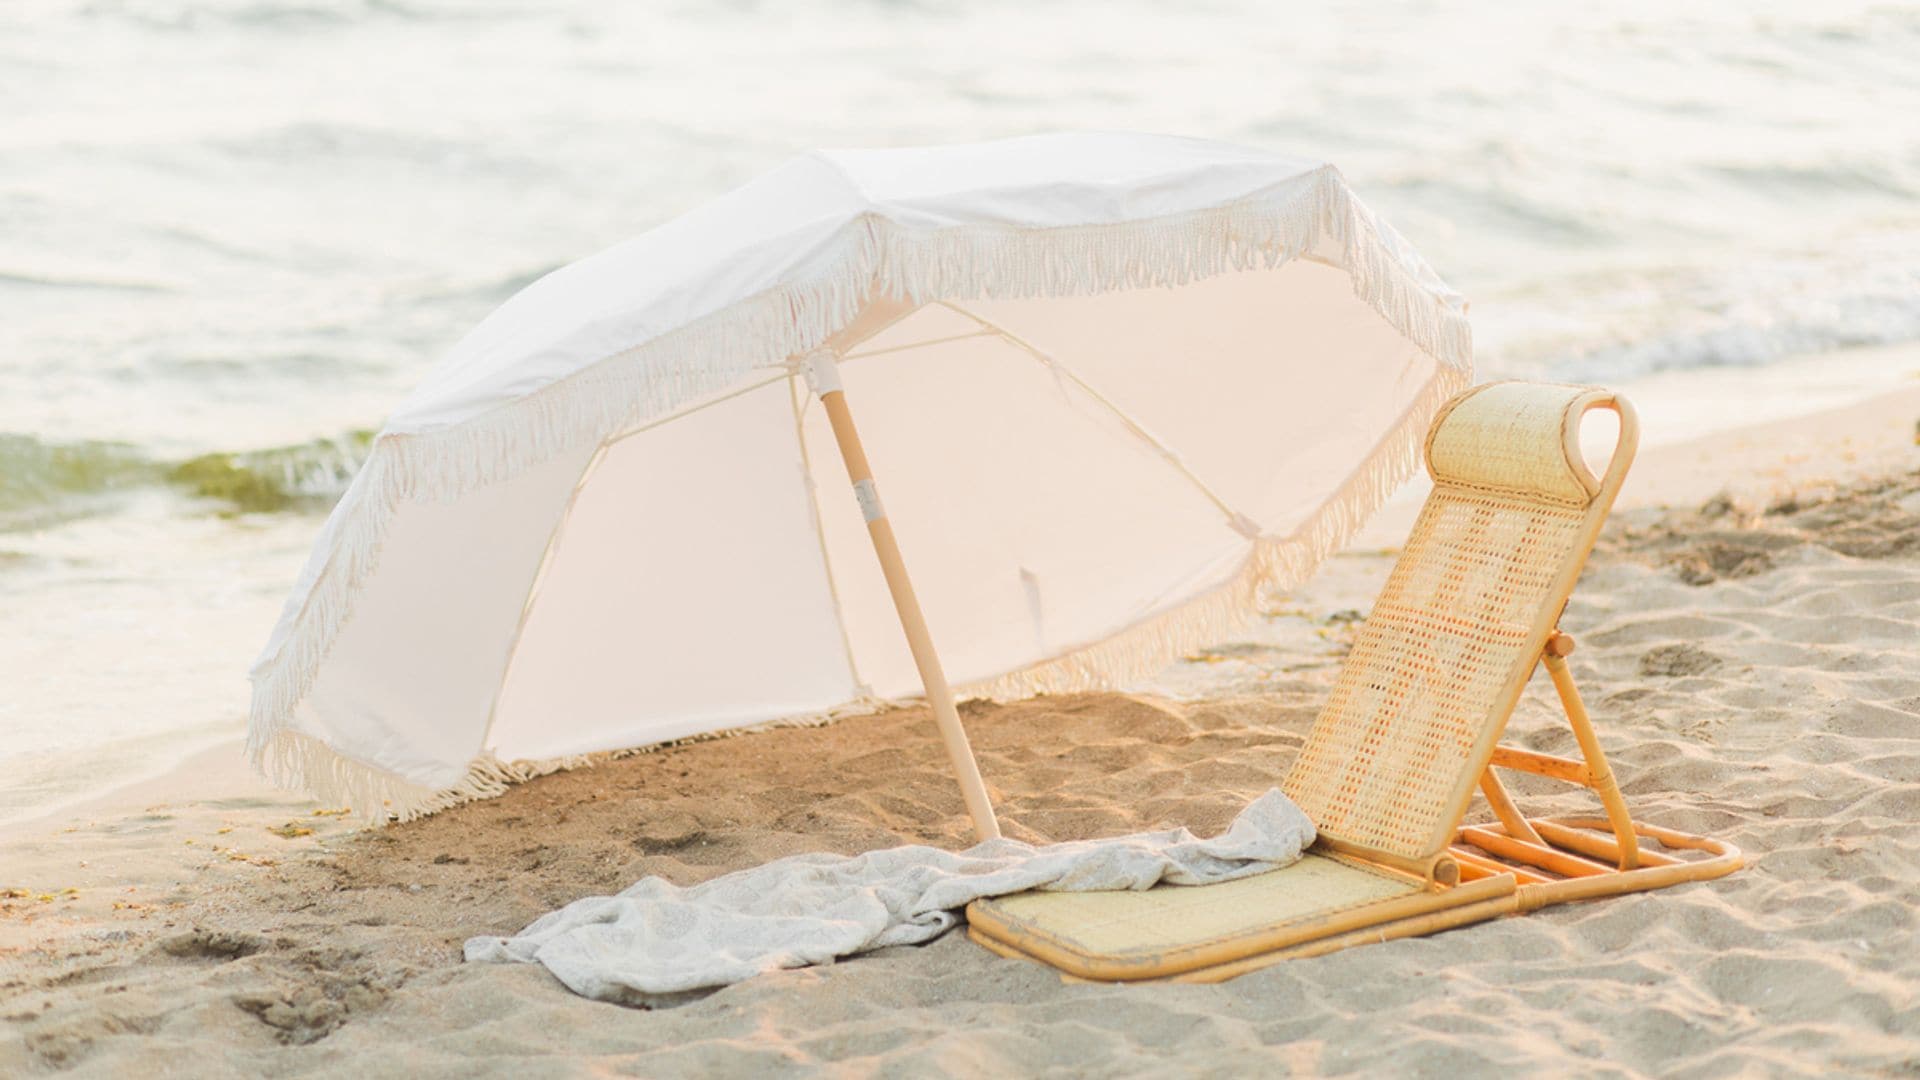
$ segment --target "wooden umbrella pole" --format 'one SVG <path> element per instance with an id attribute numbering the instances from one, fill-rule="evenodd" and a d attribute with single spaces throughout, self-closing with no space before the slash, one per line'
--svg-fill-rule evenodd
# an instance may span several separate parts
<path id="1" fill-rule="evenodd" d="M 997 839 L 1001 833 L 976 760 L 958 714 L 954 696 L 936 652 L 893 531 L 878 498 L 872 472 L 846 402 L 833 355 L 823 350 L 806 357 L 806 377 L 823 404 L 851 481 L 924 689 L 979 840 Z"/>

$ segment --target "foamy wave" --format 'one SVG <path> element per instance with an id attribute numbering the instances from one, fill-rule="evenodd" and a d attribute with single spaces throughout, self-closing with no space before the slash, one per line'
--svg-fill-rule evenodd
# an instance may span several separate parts
<path id="1" fill-rule="evenodd" d="M 1585 279 L 1549 292 L 1509 296 L 1504 304 L 1488 303 L 1476 328 L 1485 375 L 1550 376 L 1578 381 L 1611 382 L 1668 370 L 1707 367 L 1756 367 L 1793 356 L 1920 340 L 1920 237 L 1892 233 L 1816 256 L 1774 257 L 1737 266 Z M 1539 314 L 1557 307 L 1568 289 L 1578 289 L 1591 314 L 1573 324 L 1554 324 L 1550 334 L 1526 333 L 1524 324 L 1549 325 Z"/>
<path id="2" fill-rule="evenodd" d="M 1667 370 L 1703 367 L 1759 366 L 1787 357 L 1855 347 L 1920 340 L 1920 293 L 1901 295 L 1863 295 L 1827 298 L 1805 309 L 1729 313 L 1703 327 L 1679 329 L 1648 339 L 1594 349 L 1555 365 L 1560 376 L 1578 381 L 1613 381 Z"/>

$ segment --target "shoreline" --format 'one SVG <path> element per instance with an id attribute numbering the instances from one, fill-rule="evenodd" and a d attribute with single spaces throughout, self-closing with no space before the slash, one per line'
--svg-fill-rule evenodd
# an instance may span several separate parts
<path id="1" fill-rule="evenodd" d="M 210 742 L 199 742 L 175 761 L 133 779 L 87 794 L 65 799 L 36 812 L 0 822 L 0 851 L 10 842 L 35 837 L 79 823 L 130 815 L 152 806 L 202 798 L 259 798 L 292 794 L 273 787 L 244 761 L 245 738 L 222 737 Z"/>

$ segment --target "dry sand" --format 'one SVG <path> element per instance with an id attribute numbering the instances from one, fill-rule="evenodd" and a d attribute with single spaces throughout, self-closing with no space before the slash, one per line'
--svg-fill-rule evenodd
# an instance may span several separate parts
<path id="1" fill-rule="evenodd" d="M 915 710 L 685 746 L 529 783 L 500 798 L 386 830 L 361 830 L 294 797 L 223 777 L 205 784 L 223 798 L 179 798 L 141 810 L 103 803 L 69 826 L 38 825 L 0 839 L 0 902 L 0 1075 L 382 1075 L 777 1074 L 829 1067 L 861 1075 L 1377 1073 L 1442 1076 L 1491 1072 L 1716 1075 L 1915 1074 L 1920 1058 L 1920 471 L 1838 491 L 1618 514 L 1562 624 L 1581 642 L 1572 663 L 1639 817 L 1737 842 L 1754 864 L 1727 880 L 1584 904 L 1284 965 L 1214 987 L 1068 985 L 1037 965 L 995 958 L 954 933 L 931 945 L 756 979 L 674 1008 L 646 1012 L 577 999 L 538 967 L 461 964 L 467 935 L 510 932 L 553 907 L 657 873 L 687 883 L 796 851 L 964 841 L 964 815 L 925 715 Z M 1390 558 L 1346 554 L 1245 640 L 1198 656 L 1216 696 L 1195 702 L 1112 694 L 967 707 L 968 722 L 1009 831 L 1026 839 L 1074 839 L 1179 823 L 1210 832 L 1284 773 L 1339 661 L 1354 608 L 1364 609 Z M 1534 686 L 1514 718 L 1508 741 L 1553 752 L 1574 752 L 1544 685 Z M 1524 802 L 1549 811 L 1585 811 L 1583 795 L 1531 779 L 1515 785 Z"/>

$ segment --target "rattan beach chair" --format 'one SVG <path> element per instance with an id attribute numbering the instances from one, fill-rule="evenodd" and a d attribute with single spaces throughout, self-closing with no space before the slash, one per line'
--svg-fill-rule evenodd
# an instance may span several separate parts
<path id="1" fill-rule="evenodd" d="M 1426 455 L 1433 489 L 1283 788 L 1317 826 L 1319 839 L 1302 860 L 1279 870 L 1226 883 L 1124 892 L 1033 892 L 976 902 L 968 908 L 970 938 L 1000 954 L 1040 960 L 1082 979 L 1217 981 L 1289 958 L 1318 955 L 1354 945 L 1424 934 L 1553 904 L 1718 877 L 1741 866 L 1741 854 L 1729 844 L 1634 822 L 1626 808 L 1565 662 L 1574 644 L 1556 625 L 1635 454 L 1638 426 L 1629 403 L 1602 389 L 1500 382 L 1469 390 L 1444 406 L 1427 437 Z M 1499 738 L 1527 681 L 1544 663 L 1585 760 L 1576 760 L 1500 746 Z M 1557 820 L 1522 816 L 1494 769 L 1519 770 L 1587 786 L 1598 795 L 1605 817 Z M 1596 407 L 1616 411 L 1621 433 L 1604 477 L 1595 478 L 1578 449 L 1580 420 Z M 1488 803 L 1495 823 L 1461 826 L 1476 787 Z"/>

